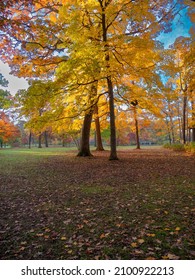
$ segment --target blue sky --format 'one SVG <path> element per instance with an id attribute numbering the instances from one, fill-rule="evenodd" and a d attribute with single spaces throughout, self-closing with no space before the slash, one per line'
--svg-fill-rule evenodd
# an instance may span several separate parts
<path id="1" fill-rule="evenodd" d="M 164 47 L 167 48 L 172 44 L 173 44 L 176 38 L 180 36 L 189 36 L 189 30 L 192 25 L 192 24 L 189 18 L 186 13 L 187 13 L 187 9 L 185 9 L 179 13 L 175 18 L 172 24 L 172 31 L 169 33 L 162 33 L 157 39 L 164 43 Z"/>
<path id="2" fill-rule="evenodd" d="M 177 15 L 172 24 L 172 31 L 169 33 L 162 33 L 157 39 L 164 43 L 164 47 L 167 48 L 172 44 L 173 44 L 176 38 L 180 36 L 189 36 L 188 32 L 192 24 L 186 14 L 187 10 L 185 9 L 178 15 Z M 9 81 L 9 85 L 6 89 L 10 91 L 13 96 L 18 90 L 19 89 L 24 89 L 28 88 L 28 84 L 26 80 L 22 78 L 18 78 L 12 75 L 9 75 L 10 70 L 8 65 L 3 64 L 0 60 L 0 73 L 2 73 L 5 78 Z"/>

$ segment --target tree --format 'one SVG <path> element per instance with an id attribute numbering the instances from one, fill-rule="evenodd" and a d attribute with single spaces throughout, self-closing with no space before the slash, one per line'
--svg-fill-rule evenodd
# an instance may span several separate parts
<path id="1" fill-rule="evenodd" d="M 29 144 L 32 132 L 38 134 L 39 144 L 38 148 L 42 148 L 41 141 L 43 132 L 45 136 L 46 147 L 48 145 L 46 136 L 46 131 L 49 126 L 50 119 L 48 113 L 50 108 L 51 100 L 53 96 L 54 87 L 51 81 L 44 82 L 46 81 L 32 81 L 28 89 L 26 90 L 19 90 L 16 96 L 18 101 L 18 106 L 22 115 L 24 115 L 28 120 L 25 126 L 30 129 Z M 30 148 L 30 143 L 29 146 Z"/>
<path id="2" fill-rule="evenodd" d="M 60 109 L 72 96 L 71 106 L 65 105 L 65 112 L 70 112 L 69 108 L 73 105 L 73 112 L 77 106 L 77 111 L 86 112 L 83 127 L 83 144 L 88 151 L 82 153 L 90 155 L 88 148 L 88 140 L 90 128 L 91 116 L 98 97 L 93 95 L 93 87 L 98 81 L 98 94 L 107 94 L 109 106 L 110 119 L 111 148 L 110 159 L 118 159 L 116 151 L 115 106 L 115 89 L 123 76 L 130 76 L 136 79 L 149 79 L 150 72 L 156 68 L 156 60 L 158 56 L 155 50 L 154 37 L 162 30 L 167 31 L 171 24 L 171 20 L 182 6 L 168 0 L 154 1 L 130 1 L 122 0 L 118 1 L 102 0 L 78 1 L 57 1 L 53 0 L 47 1 L 41 0 L 28 2 L 24 1 L 14 2 L 3 10 L 3 16 L 6 12 L 8 17 L 3 17 L 3 25 L 1 26 L 2 40 L 1 56 L 3 60 L 9 63 L 12 68 L 12 72 L 20 76 L 44 78 L 48 75 L 55 75 L 63 90 Z M 78 105 L 73 99 L 80 99 L 84 105 L 82 109 Z M 148 56 L 144 55 L 146 47 Z M 144 74 L 148 70 L 148 75 Z"/>
<path id="3" fill-rule="evenodd" d="M 3 143 L 10 143 L 18 138 L 20 135 L 19 129 L 12 123 L 10 121 L 8 116 L 3 112 L 1 112 L 0 115 L 0 144 L 1 148 L 3 147 Z"/>

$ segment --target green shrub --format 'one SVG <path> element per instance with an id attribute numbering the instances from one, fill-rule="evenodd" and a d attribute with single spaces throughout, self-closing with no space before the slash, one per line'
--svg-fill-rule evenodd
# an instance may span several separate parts
<path id="1" fill-rule="evenodd" d="M 195 142 L 193 142 L 189 143 L 185 144 L 185 145 L 180 143 L 174 144 L 170 144 L 168 143 L 163 145 L 164 148 L 170 149 L 176 151 L 185 151 L 191 153 L 195 153 Z"/>
<path id="2" fill-rule="evenodd" d="M 176 151 L 185 151 L 184 144 L 178 143 L 177 144 L 173 144 L 172 147 L 173 150 Z"/>
<path id="3" fill-rule="evenodd" d="M 185 146 L 184 147 L 186 152 L 194 153 L 195 155 L 195 142 L 190 142 L 192 143 L 185 144 Z"/>
<path id="4" fill-rule="evenodd" d="M 168 143 L 167 143 L 163 145 L 164 148 L 171 149 L 172 145 Z"/>

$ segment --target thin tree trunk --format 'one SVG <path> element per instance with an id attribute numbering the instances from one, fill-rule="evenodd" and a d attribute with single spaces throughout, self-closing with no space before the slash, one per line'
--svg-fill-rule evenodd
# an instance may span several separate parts
<path id="1" fill-rule="evenodd" d="M 134 118 L 136 133 L 136 146 L 137 144 L 136 149 L 140 149 L 140 145 L 139 134 L 139 130 L 137 116 L 137 110 L 135 105 L 133 109 L 134 113 Z"/>
<path id="2" fill-rule="evenodd" d="M 49 147 L 48 142 L 48 134 L 46 130 L 44 133 L 45 143 L 45 147 Z"/>
<path id="3" fill-rule="evenodd" d="M 179 129 L 179 133 L 180 143 L 182 140 L 182 124 L 181 119 L 180 115 L 181 117 L 180 110 L 180 103 L 178 99 L 178 104 L 177 108 L 178 114 L 178 119 Z"/>
<path id="4" fill-rule="evenodd" d="M 192 142 L 195 142 L 195 109 L 194 100 L 191 101 L 192 113 L 192 129 L 191 127 L 192 133 L 191 131 L 192 135 L 191 138 Z"/>
<path id="5" fill-rule="evenodd" d="M 195 128 L 192 128 L 192 139 L 191 137 L 193 143 L 194 141 L 195 143 Z"/>
<path id="6" fill-rule="evenodd" d="M 62 145 L 64 148 L 65 146 L 65 139 L 63 134 Z"/>
<path id="7" fill-rule="evenodd" d="M 105 58 L 108 75 L 106 78 L 107 82 L 109 98 L 110 121 L 110 142 L 111 148 L 109 160 L 118 160 L 116 148 L 116 131 L 115 122 L 114 103 L 114 94 L 112 80 L 111 76 L 109 75 L 110 69 L 110 65 L 109 46 L 107 40 L 107 30 L 106 15 L 105 11 L 106 7 L 106 4 L 103 0 L 101 5 L 102 11 L 102 25 L 103 41 L 105 44 Z"/>
<path id="8" fill-rule="evenodd" d="M 170 146 L 172 143 L 171 132 L 170 131 L 169 122 L 167 116 L 166 117 L 166 121 L 168 136 Z"/>
<path id="9" fill-rule="evenodd" d="M 30 130 L 29 137 L 29 141 L 28 144 L 30 150 L 31 148 L 32 134 Z"/>
<path id="10" fill-rule="evenodd" d="M 183 103 L 183 117 L 182 130 L 183 140 L 183 144 L 187 143 L 186 142 L 186 115 L 187 101 L 187 97 L 185 93 L 184 92 Z"/>
<path id="11" fill-rule="evenodd" d="M 98 106 L 99 105 L 95 104 L 94 109 L 94 114 L 96 115 L 95 118 L 95 123 L 96 131 L 95 135 L 96 149 L 98 151 L 104 151 L 104 148 L 103 147 L 101 135 L 100 122 L 98 114 Z"/>
<path id="12" fill-rule="evenodd" d="M 98 148 L 97 147 L 97 134 L 95 129 L 94 134 L 94 147 Z"/>
<path id="13" fill-rule="evenodd" d="M 38 137 L 38 148 L 42 148 L 41 142 L 42 138 L 42 134 L 40 133 Z"/>
<path id="14" fill-rule="evenodd" d="M 110 118 L 110 142 L 111 148 L 109 160 L 118 160 L 116 148 L 116 132 L 115 121 L 114 104 L 114 98 L 113 87 L 111 77 L 107 77 L 108 90 L 109 94 L 109 100 Z"/>

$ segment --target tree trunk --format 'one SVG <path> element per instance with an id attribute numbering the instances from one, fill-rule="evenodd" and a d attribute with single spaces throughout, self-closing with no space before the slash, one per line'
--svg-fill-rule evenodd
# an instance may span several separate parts
<path id="1" fill-rule="evenodd" d="M 139 134 L 139 130 L 137 116 L 137 109 L 135 105 L 133 108 L 134 115 L 134 119 L 136 132 L 136 149 L 140 149 L 140 145 Z"/>
<path id="2" fill-rule="evenodd" d="M 40 133 L 38 137 L 38 148 L 42 148 L 41 142 L 42 138 L 42 134 Z"/>
<path id="3" fill-rule="evenodd" d="M 97 147 L 97 134 L 95 129 L 94 134 L 94 147 L 98 148 Z"/>
<path id="4" fill-rule="evenodd" d="M 166 116 L 166 121 L 168 136 L 170 146 L 172 144 L 172 140 L 171 135 L 169 123 L 168 116 Z"/>
<path id="5" fill-rule="evenodd" d="M 192 132 L 190 133 L 192 133 L 191 140 L 193 142 L 195 142 L 195 105 L 193 100 L 191 101 L 192 111 L 192 129 L 191 127 Z"/>
<path id="6" fill-rule="evenodd" d="M 48 134 L 46 130 L 44 133 L 45 143 L 45 147 L 49 147 L 48 142 Z"/>
<path id="7" fill-rule="evenodd" d="M 182 142 L 182 125 L 181 118 L 180 107 L 180 103 L 178 99 L 177 111 L 178 115 L 177 119 L 178 117 L 179 130 L 179 134 L 180 142 Z"/>
<path id="8" fill-rule="evenodd" d="M 195 128 L 192 128 L 192 137 L 191 135 L 192 139 L 191 137 L 193 143 L 194 141 L 195 143 Z"/>
<path id="9" fill-rule="evenodd" d="M 187 101 L 187 97 L 185 92 L 184 91 L 183 104 L 183 117 L 182 130 L 183 140 L 183 144 L 187 143 L 186 142 L 186 115 Z"/>
<path id="10" fill-rule="evenodd" d="M 85 157 L 88 156 L 92 156 L 91 152 L 90 151 L 90 132 L 92 119 L 94 108 L 94 101 L 97 96 L 97 82 L 93 84 L 92 84 L 91 88 L 91 92 L 90 92 L 88 104 L 89 104 L 89 108 L 86 112 L 84 118 L 83 126 L 82 128 L 81 139 L 80 148 L 79 152 L 77 156 L 81 156 Z"/>
<path id="11" fill-rule="evenodd" d="M 65 147 L 65 142 L 64 135 L 62 141 L 62 146 Z"/>
<path id="12" fill-rule="evenodd" d="M 29 139 L 29 143 L 28 144 L 30 150 L 31 148 L 32 134 L 30 130 Z"/>
<path id="13" fill-rule="evenodd" d="M 108 89 L 109 100 L 110 120 L 110 142 L 111 148 L 109 160 L 118 160 L 116 149 L 116 131 L 115 122 L 114 103 L 114 96 L 112 80 L 111 75 L 109 75 L 110 69 L 110 65 L 109 46 L 107 40 L 107 30 L 106 15 L 105 11 L 106 7 L 106 2 L 104 1 L 103 0 L 101 5 L 102 13 L 102 29 L 103 41 L 105 44 L 104 50 L 105 52 L 105 57 L 107 72 L 108 76 L 106 77 Z"/>
<path id="14" fill-rule="evenodd" d="M 115 121 L 114 104 L 114 98 L 113 87 L 111 77 L 107 77 L 108 90 L 109 94 L 109 100 L 110 118 L 110 142 L 111 148 L 109 160 L 118 160 L 116 148 L 116 132 Z"/>
<path id="15" fill-rule="evenodd" d="M 85 114 L 84 119 L 82 130 L 81 141 L 79 153 L 78 152 L 77 156 L 84 157 L 88 156 L 92 156 L 92 155 L 90 151 L 90 146 L 89 142 L 90 136 L 90 131 L 92 119 L 92 114 L 94 113 L 90 111 L 90 112 Z"/>
<path id="16" fill-rule="evenodd" d="M 95 104 L 94 109 L 94 114 L 96 115 L 95 118 L 95 123 L 96 131 L 95 135 L 96 149 L 98 151 L 104 151 L 103 145 L 102 142 L 101 134 L 100 123 L 98 113 L 98 106 L 99 105 Z"/>

